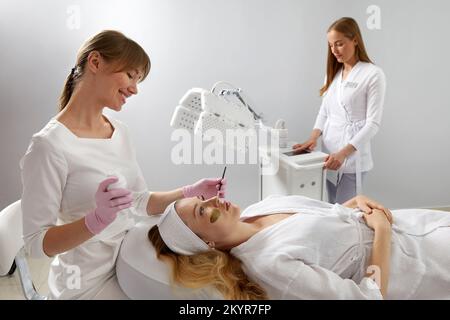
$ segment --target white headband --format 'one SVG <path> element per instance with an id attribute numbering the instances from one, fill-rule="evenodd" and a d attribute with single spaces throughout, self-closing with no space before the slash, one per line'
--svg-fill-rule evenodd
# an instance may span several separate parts
<path id="1" fill-rule="evenodd" d="M 172 202 L 165 210 L 158 223 L 159 232 L 164 242 L 173 252 L 184 255 L 191 255 L 207 251 L 211 248 L 202 240 L 182 221 L 175 209 L 175 202 Z"/>

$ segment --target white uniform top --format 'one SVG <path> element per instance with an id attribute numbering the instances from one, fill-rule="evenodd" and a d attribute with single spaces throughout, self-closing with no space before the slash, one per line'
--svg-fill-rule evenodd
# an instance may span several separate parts
<path id="1" fill-rule="evenodd" d="M 133 192 L 134 202 L 133 208 L 122 210 L 114 222 L 97 235 L 77 247 L 56 256 L 51 265 L 49 277 L 50 298 L 63 299 L 89 298 L 95 295 L 101 287 L 115 272 L 115 263 L 121 242 L 127 230 L 134 226 L 134 214 L 146 215 L 146 207 L 150 194 L 136 159 L 136 155 L 129 136 L 128 128 L 121 121 L 109 119 L 114 128 L 113 136 L 109 139 L 101 139 L 79 138 L 53 117 L 41 131 L 33 135 L 28 149 L 20 162 L 23 191 L 21 200 L 23 216 L 23 230 L 25 246 L 32 257 L 46 257 L 43 248 L 43 239 L 47 230 L 56 225 L 71 223 L 83 217 L 96 207 L 95 196 L 99 183 L 112 173 L 120 173 L 126 180 L 127 188 Z"/>
<path id="2" fill-rule="evenodd" d="M 350 143 L 354 146 L 357 152 L 348 157 L 341 170 L 344 173 L 357 173 L 357 158 L 360 157 L 360 172 L 370 171 L 373 167 L 373 162 L 371 154 L 370 140 L 374 137 L 378 130 L 381 122 L 386 86 L 385 76 L 382 70 L 373 64 L 359 61 L 352 69 L 346 79 L 342 82 L 342 68 L 336 75 L 323 98 L 321 107 L 313 128 L 322 130 L 323 151 L 327 153 L 335 153 Z"/>
<path id="3" fill-rule="evenodd" d="M 250 217 L 275 213 L 296 213 L 275 224 L 262 230 L 240 245 L 232 249 L 231 253 L 242 261 L 244 270 L 249 277 L 262 285 L 271 299 L 382 299 L 381 293 L 373 280 L 365 277 L 371 254 L 374 234 L 361 217 L 361 212 L 338 205 L 334 205 L 300 196 L 272 196 L 245 209 L 241 215 L 242 221 Z M 442 256 L 442 252 L 448 251 L 447 247 L 450 240 L 450 214 L 447 212 L 411 209 L 411 210 L 393 210 L 394 219 L 388 299 L 412 299 L 416 298 L 441 299 L 450 298 L 450 277 L 447 272 L 450 268 L 450 255 Z"/>

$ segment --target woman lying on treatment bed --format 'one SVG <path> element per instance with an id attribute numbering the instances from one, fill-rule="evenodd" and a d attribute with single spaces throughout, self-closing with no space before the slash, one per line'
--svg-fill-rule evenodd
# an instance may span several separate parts
<path id="1" fill-rule="evenodd" d="M 358 196 L 341 205 L 334 205 L 300 196 L 273 196 L 250 206 L 241 213 L 240 208 L 229 202 L 222 203 L 216 197 L 205 201 L 198 198 L 188 198 L 177 201 L 168 206 L 158 223 L 149 230 L 148 236 L 156 250 L 158 258 L 170 264 L 175 282 L 186 287 L 197 288 L 212 285 L 227 299 L 446 299 L 450 299 L 450 255 L 447 250 L 450 239 L 450 216 L 448 212 L 420 209 L 387 210 L 365 196 Z M 371 214 L 362 213 L 357 207 Z M 382 208 L 370 210 L 366 204 L 373 208 Z"/>

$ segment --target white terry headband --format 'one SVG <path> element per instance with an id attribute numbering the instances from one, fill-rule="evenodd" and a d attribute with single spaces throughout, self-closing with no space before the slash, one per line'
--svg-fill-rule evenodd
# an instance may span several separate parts
<path id="1" fill-rule="evenodd" d="M 172 202 L 165 210 L 158 223 L 159 232 L 164 242 L 173 252 L 184 255 L 191 255 L 207 251 L 211 248 L 193 232 L 181 219 L 175 209 L 175 202 Z"/>

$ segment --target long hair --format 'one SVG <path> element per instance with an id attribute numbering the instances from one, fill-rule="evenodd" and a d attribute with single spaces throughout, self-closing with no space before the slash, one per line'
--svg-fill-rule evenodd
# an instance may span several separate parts
<path id="1" fill-rule="evenodd" d="M 147 54 L 141 46 L 118 31 L 110 30 L 104 30 L 87 40 L 78 51 L 76 64 L 71 73 L 67 76 L 59 101 L 59 111 L 63 110 L 69 101 L 71 97 L 76 84 L 81 78 L 85 72 L 85 68 L 89 54 L 93 51 L 98 51 L 103 58 L 108 62 L 114 63 L 117 72 L 128 70 L 137 69 L 143 72 L 142 81 L 146 78 L 150 70 L 151 64 L 150 60 Z"/>
<path id="2" fill-rule="evenodd" d="M 164 242 L 158 228 L 155 224 L 148 232 L 148 238 L 155 248 L 158 259 L 167 262 L 172 268 L 172 280 L 186 287 L 196 289 L 211 285 L 215 287 L 226 299 L 239 300 L 257 300 L 268 299 L 267 294 L 261 286 L 249 279 L 242 269 L 240 260 L 233 256 L 227 252 L 219 250 L 210 250 L 206 252 L 188 256 L 180 255 L 170 250 Z"/>
<path id="3" fill-rule="evenodd" d="M 357 45 L 355 48 L 355 54 L 358 60 L 365 62 L 372 63 L 366 51 L 361 32 L 359 27 L 357 23 L 353 18 L 348 17 L 344 17 L 332 23 L 332 25 L 328 28 L 327 33 L 333 30 L 341 33 L 347 38 L 351 40 L 356 39 Z M 328 89 L 332 82 L 335 76 L 341 67 L 342 64 L 338 62 L 336 58 L 333 54 L 329 45 L 328 44 L 327 65 L 327 73 L 326 82 L 324 86 L 320 89 L 320 94 L 322 97 Z"/>

